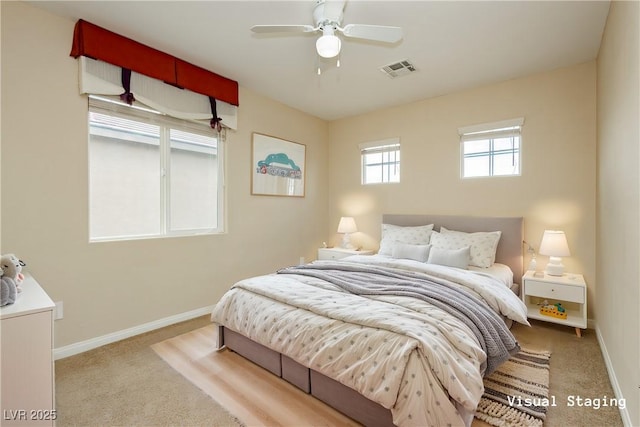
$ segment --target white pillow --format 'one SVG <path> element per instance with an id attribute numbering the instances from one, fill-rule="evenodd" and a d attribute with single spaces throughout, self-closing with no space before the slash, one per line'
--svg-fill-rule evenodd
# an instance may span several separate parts
<path id="1" fill-rule="evenodd" d="M 470 246 L 458 249 L 444 249 L 433 246 L 430 251 L 428 259 L 428 264 L 435 264 L 458 268 L 467 269 L 469 264 L 470 254 Z"/>
<path id="2" fill-rule="evenodd" d="M 410 259 L 422 262 L 427 262 L 431 246 L 429 245 L 416 245 L 399 242 L 395 242 L 392 247 L 392 257 L 395 258 Z"/>
<path id="3" fill-rule="evenodd" d="M 485 232 L 478 232 L 470 233 L 451 230 L 441 226 L 438 240 L 432 245 L 447 249 L 454 249 L 461 248 L 466 246 L 470 246 L 470 265 L 485 268 L 490 267 L 495 261 L 496 251 L 501 235 L 501 231 Z"/>
<path id="4" fill-rule="evenodd" d="M 421 226 L 408 226 L 406 227 L 388 224 L 382 224 L 382 237 L 378 254 L 382 255 L 391 256 L 394 242 L 425 245 L 429 243 L 434 224 L 432 224 Z"/>

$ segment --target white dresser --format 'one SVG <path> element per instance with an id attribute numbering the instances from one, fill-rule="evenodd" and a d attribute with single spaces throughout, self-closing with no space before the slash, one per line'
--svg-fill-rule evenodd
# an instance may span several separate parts
<path id="1" fill-rule="evenodd" d="M 57 415 L 55 409 L 53 346 L 53 321 L 54 303 L 33 277 L 27 274 L 21 286 L 23 290 L 14 304 L 4 306 L 0 308 L 1 360 L 1 398 L 0 402 L 1 412 L 0 425 L 5 426 L 24 426 L 41 425 L 54 426 Z"/>

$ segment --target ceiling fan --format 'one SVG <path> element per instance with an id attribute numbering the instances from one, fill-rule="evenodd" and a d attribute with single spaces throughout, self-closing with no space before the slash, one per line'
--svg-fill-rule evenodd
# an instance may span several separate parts
<path id="1" fill-rule="evenodd" d="M 315 26 L 309 25 L 256 25 L 250 28 L 254 33 L 282 33 L 287 32 L 302 33 L 321 32 L 322 36 L 316 41 L 316 48 L 318 55 L 324 58 L 332 58 L 338 55 L 341 49 L 341 41 L 335 32 L 340 32 L 346 37 L 392 43 L 398 42 L 403 36 L 402 28 L 391 26 L 356 24 L 348 24 L 342 27 L 343 11 L 347 0 L 314 0 L 313 17 Z"/>

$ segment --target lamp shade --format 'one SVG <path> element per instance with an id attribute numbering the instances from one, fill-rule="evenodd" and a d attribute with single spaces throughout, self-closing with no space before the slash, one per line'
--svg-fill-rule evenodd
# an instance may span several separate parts
<path id="1" fill-rule="evenodd" d="M 317 40 L 316 45 L 317 52 L 321 57 L 326 58 L 332 58 L 338 55 L 340 51 L 341 47 L 341 40 L 337 36 L 333 35 L 323 35 Z"/>
<path id="2" fill-rule="evenodd" d="M 337 232 L 340 233 L 352 233 L 357 231 L 357 227 L 355 221 L 353 217 L 341 217 L 338 228 Z"/>
<path id="3" fill-rule="evenodd" d="M 570 256 L 570 252 L 564 231 L 550 230 L 545 230 L 540 247 L 539 254 L 556 257 L 563 257 Z"/>

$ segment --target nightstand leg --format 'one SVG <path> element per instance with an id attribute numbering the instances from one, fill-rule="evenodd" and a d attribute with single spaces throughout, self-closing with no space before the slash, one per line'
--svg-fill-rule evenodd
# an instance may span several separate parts
<path id="1" fill-rule="evenodd" d="M 575 330 L 578 337 L 581 337 L 581 329 L 576 327 Z"/>

